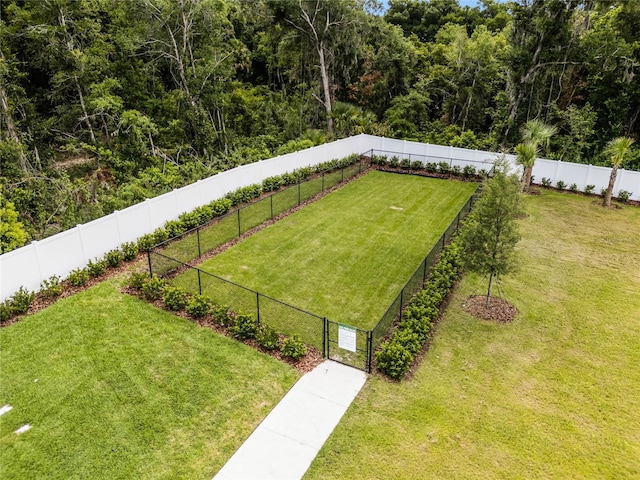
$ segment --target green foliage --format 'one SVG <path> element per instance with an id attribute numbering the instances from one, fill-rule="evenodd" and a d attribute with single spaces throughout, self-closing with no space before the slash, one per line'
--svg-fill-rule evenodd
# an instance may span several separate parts
<path id="1" fill-rule="evenodd" d="M 625 190 L 620 190 L 618 193 L 617 198 L 620 202 L 625 203 L 628 201 L 632 194 L 633 193 Z"/>
<path id="2" fill-rule="evenodd" d="M 56 275 L 52 275 L 49 279 L 46 279 L 41 282 L 40 288 L 40 292 L 44 297 L 49 298 L 54 298 L 60 296 L 63 290 L 62 286 L 60 282 L 60 278 Z"/>
<path id="3" fill-rule="evenodd" d="M 381 344 L 375 355 L 377 368 L 382 372 L 394 379 L 398 380 L 406 374 L 414 358 L 410 350 L 405 346 L 399 342 L 395 341 L 386 341 Z"/>
<path id="4" fill-rule="evenodd" d="M 545 187 L 551 187 L 552 183 L 551 179 L 547 178 L 548 177 L 543 177 L 541 180 L 541 184 Z"/>
<path id="5" fill-rule="evenodd" d="M 591 184 L 588 185 L 587 184 L 584 190 L 584 193 L 587 194 L 591 194 L 593 193 L 595 189 L 595 185 Z"/>
<path id="6" fill-rule="evenodd" d="M 451 168 L 448 162 L 443 161 L 438 163 L 438 172 L 441 173 L 446 174 L 450 173 L 451 169 Z"/>
<path id="7" fill-rule="evenodd" d="M 132 272 L 126 281 L 126 285 L 134 290 L 141 291 L 147 281 L 149 277 L 148 274 L 141 272 Z"/>
<path id="8" fill-rule="evenodd" d="M 26 243 L 27 236 L 22 223 L 18 219 L 18 214 L 13 203 L 6 200 L 0 187 L 0 254 L 5 253 L 22 246 Z"/>
<path id="9" fill-rule="evenodd" d="M 164 290 L 166 286 L 166 282 L 164 280 L 157 277 L 154 277 L 147 280 L 144 284 L 142 288 L 142 294 L 145 299 L 151 301 L 155 301 L 161 299 L 163 296 Z"/>
<path id="10" fill-rule="evenodd" d="M 172 286 L 168 285 L 163 289 L 162 298 L 164 303 L 166 307 L 173 311 L 179 311 L 183 310 L 187 306 L 189 302 L 189 298 L 187 292 L 180 287 Z"/>
<path id="11" fill-rule="evenodd" d="M 476 174 L 476 167 L 473 165 L 465 165 L 463 169 L 463 175 L 466 179 L 474 177 Z"/>
<path id="12" fill-rule="evenodd" d="M 102 276 L 106 273 L 107 265 L 107 261 L 104 259 L 99 259 L 89 260 L 87 265 L 87 269 L 89 276 L 94 278 Z"/>
<path id="13" fill-rule="evenodd" d="M 212 313 L 215 321 L 218 325 L 225 326 L 233 323 L 232 315 L 231 317 L 230 310 L 228 306 L 224 305 L 214 305 L 212 309 Z"/>
<path id="14" fill-rule="evenodd" d="M 208 297 L 199 294 L 195 294 L 191 296 L 185 309 L 187 313 L 193 317 L 198 318 L 206 316 L 212 312 L 213 306 L 211 301 Z"/>
<path id="15" fill-rule="evenodd" d="M 574 193 L 576 193 L 578 190 L 577 184 L 576 183 L 572 183 L 569 187 L 569 190 Z"/>
<path id="16" fill-rule="evenodd" d="M 260 324 L 260 325 L 256 334 L 256 339 L 259 345 L 268 350 L 275 350 L 279 349 L 280 345 L 279 335 L 277 331 L 272 327 L 266 324 Z"/>
<path id="17" fill-rule="evenodd" d="M 556 187 L 558 190 L 562 190 L 566 189 L 567 185 L 564 181 L 560 180 L 556 182 Z"/>
<path id="18" fill-rule="evenodd" d="M 29 292 L 28 290 L 21 286 L 9 299 L 10 304 L 12 312 L 16 314 L 23 314 L 27 312 L 29 308 L 35 297 L 35 292 Z"/>
<path id="19" fill-rule="evenodd" d="M 124 261 L 130 261 L 134 260 L 137 256 L 138 252 L 138 246 L 136 242 L 126 242 L 121 245 L 121 249 Z"/>
<path id="20" fill-rule="evenodd" d="M 229 329 L 230 333 L 236 338 L 240 340 L 244 340 L 250 338 L 254 338 L 258 331 L 259 326 L 257 320 L 250 315 L 239 314 L 234 318 L 234 323 Z"/>
<path id="21" fill-rule="evenodd" d="M 143 252 L 146 251 L 155 245 L 156 242 L 153 234 L 144 234 L 139 238 L 137 242 L 137 246 L 138 250 Z"/>
<path id="22" fill-rule="evenodd" d="M 294 335 L 291 337 L 289 337 L 284 340 L 282 348 L 282 356 L 297 361 L 301 358 L 307 354 L 307 349 L 306 345 L 302 342 L 298 336 Z"/>
<path id="23" fill-rule="evenodd" d="M 124 256 L 122 251 L 118 249 L 114 249 L 106 253 L 104 259 L 108 266 L 112 268 L 118 267 L 124 261 Z"/>
<path id="24" fill-rule="evenodd" d="M 78 287 L 86 284 L 89 279 L 89 272 L 87 268 L 79 268 L 71 271 L 67 279 L 72 286 Z"/>
<path id="25" fill-rule="evenodd" d="M 0 305 L 0 324 L 3 324 L 10 320 L 13 316 L 13 312 L 12 311 L 10 302 L 7 300 L 8 301 L 1 302 Z"/>

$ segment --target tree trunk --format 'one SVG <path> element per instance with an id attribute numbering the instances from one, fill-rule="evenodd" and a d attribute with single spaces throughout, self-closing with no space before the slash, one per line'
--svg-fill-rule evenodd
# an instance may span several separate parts
<path id="1" fill-rule="evenodd" d="M 324 99 L 324 104 L 326 112 L 327 118 L 327 129 L 330 134 L 333 133 L 333 120 L 331 115 L 332 109 L 330 93 L 329 78 L 326 65 L 324 53 L 324 43 L 320 42 L 317 49 L 318 51 L 320 64 L 321 78 L 323 87 Z"/>
<path id="2" fill-rule="evenodd" d="M 612 194 L 618 170 L 618 166 L 614 165 L 611 172 L 608 186 L 605 195 L 603 202 L 603 206 L 607 207 L 611 207 L 611 202 Z"/>
<path id="3" fill-rule="evenodd" d="M 524 169 L 522 185 L 522 190 L 527 193 L 529 192 L 532 175 L 532 168 L 534 167 L 525 167 Z"/>
<path id="4" fill-rule="evenodd" d="M 9 109 L 8 100 L 3 84 L 0 83 L 0 105 L 7 129 L 8 137 L 20 147 L 20 155 L 19 157 L 20 167 L 23 172 L 27 172 L 27 159 L 22 148 L 19 137 L 16 130 L 11 113 Z"/>
<path id="5" fill-rule="evenodd" d="M 494 275 L 492 272 L 489 279 L 488 289 L 485 306 L 487 307 L 485 308 L 489 308 L 490 304 L 490 300 L 491 294 L 492 283 Z"/>

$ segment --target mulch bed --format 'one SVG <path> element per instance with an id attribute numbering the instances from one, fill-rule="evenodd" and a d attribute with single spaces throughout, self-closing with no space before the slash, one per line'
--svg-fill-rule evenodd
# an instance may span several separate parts
<path id="1" fill-rule="evenodd" d="M 516 308 L 504 299 L 497 297 L 491 297 L 489 306 L 486 305 L 486 296 L 472 296 L 467 298 L 463 305 L 463 310 L 472 316 L 486 320 L 495 321 L 502 323 L 508 323 L 514 320 L 518 312 Z"/>

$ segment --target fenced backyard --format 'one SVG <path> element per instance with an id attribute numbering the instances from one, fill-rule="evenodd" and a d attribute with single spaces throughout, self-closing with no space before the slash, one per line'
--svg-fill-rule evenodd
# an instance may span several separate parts
<path id="1" fill-rule="evenodd" d="M 340 241 L 338 231 L 326 234 L 337 243 L 347 243 L 357 237 L 382 238 L 382 243 L 355 247 L 362 257 L 357 270 L 382 258 L 375 253 L 386 244 L 392 249 L 382 259 L 380 272 L 368 272 L 353 291 L 339 287 L 328 304 L 304 302 L 313 292 L 306 294 L 298 291 L 288 295 L 296 286 L 290 282 L 279 291 L 270 284 L 281 282 L 280 276 L 299 278 L 304 274 L 292 271 L 280 256 L 292 257 L 294 262 L 329 266 L 319 274 L 319 283 L 314 283 L 313 272 L 308 280 L 312 289 L 318 289 L 332 277 L 332 271 L 344 267 L 331 265 L 335 258 L 346 258 L 356 253 L 347 248 L 348 255 L 326 248 L 329 242 L 318 240 L 319 232 L 331 229 L 313 217 L 320 211 L 310 212 L 308 222 L 298 215 L 292 222 L 301 225 L 303 231 L 312 233 L 302 239 L 282 221 L 268 228 L 273 232 L 282 232 L 273 243 L 263 239 L 259 245 L 248 245 L 246 252 L 236 250 L 264 233 L 256 234 L 219 256 L 228 256 L 231 267 L 225 267 L 226 258 L 217 270 L 207 263 L 196 267 L 197 260 L 210 250 L 260 224 L 257 220 L 268 221 L 284 212 L 284 206 L 294 207 L 326 189 L 345 181 L 367 168 L 360 162 L 278 192 L 230 213 L 213 223 L 159 245 L 149 251 L 149 266 L 152 276 L 162 276 L 191 293 L 202 293 L 218 304 L 230 306 L 232 310 L 247 314 L 287 335 L 297 335 L 306 343 L 322 351 L 325 356 L 367 371 L 371 370 L 373 352 L 411 297 L 422 287 L 437 256 L 471 210 L 477 185 L 473 183 L 373 172 L 354 183 L 366 182 L 370 175 L 382 176 L 377 182 L 397 184 L 396 188 L 435 188 L 422 203 L 412 206 L 415 210 L 406 213 L 405 223 L 412 224 L 414 231 L 401 250 L 412 251 L 410 258 L 404 260 L 404 270 L 391 279 L 383 290 L 373 294 L 366 283 L 379 284 L 388 268 L 398 259 L 392 254 L 393 244 L 386 236 L 402 238 L 403 230 L 384 230 L 390 225 L 359 234 L 356 227 L 359 222 L 376 225 L 376 221 L 365 208 L 362 219 L 346 221 L 354 230 L 351 240 Z M 247 258 L 251 251 L 262 257 L 275 250 L 277 255 L 263 262 L 269 285 L 256 285 L 251 279 L 235 276 L 236 270 L 249 269 L 244 263 L 254 266 L 253 259 Z M 447 191 L 458 191 L 452 203 L 431 213 L 439 219 L 434 225 L 424 212 L 425 206 L 447 196 Z M 378 308 L 359 316 L 342 300 L 358 295 L 356 303 L 377 303 Z M 344 211 L 348 205 L 359 205 L 341 189 L 313 205 L 314 208 L 334 195 L 342 197 L 331 211 Z M 403 217 L 405 208 L 389 204 L 390 199 L 384 198 L 384 209 L 373 216 Z M 428 248 L 414 245 L 427 233 L 415 227 L 421 215 L 428 226 Z M 314 251 L 327 250 L 327 256 L 308 259 L 308 245 L 315 243 Z M 300 245 L 301 258 L 288 244 L 278 251 L 289 235 Z M 366 299 L 389 298 L 386 304 Z M 311 210 L 311 205 L 296 214 Z M 332 304 L 342 305 L 332 310 Z M 366 190 L 377 190 L 369 185 Z"/>

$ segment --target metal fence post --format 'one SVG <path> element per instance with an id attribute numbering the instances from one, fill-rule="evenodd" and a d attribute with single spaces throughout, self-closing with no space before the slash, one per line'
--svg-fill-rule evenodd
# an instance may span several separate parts
<path id="1" fill-rule="evenodd" d="M 328 342 L 328 321 L 326 317 L 324 317 L 323 320 L 323 358 L 327 358 L 329 353 Z"/>
<path id="2" fill-rule="evenodd" d="M 147 249 L 148 264 L 149 270 L 150 278 L 153 278 L 152 264 L 150 255 L 151 249 Z"/>
<path id="3" fill-rule="evenodd" d="M 325 186 L 325 172 L 322 172 L 322 192 L 324 192 Z"/>
<path id="4" fill-rule="evenodd" d="M 238 231 L 238 237 L 242 236 L 241 235 L 241 226 L 240 211 L 240 207 L 237 211 L 237 215 Z"/>
<path id="5" fill-rule="evenodd" d="M 274 216 L 273 209 L 273 195 L 274 194 L 270 195 L 270 206 L 271 218 L 273 221 Z"/>
<path id="6" fill-rule="evenodd" d="M 458 230 L 460 225 L 460 213 L 458 213 L 457 218 L 457 223 L 456 230 Z"/>
<path id="7" fill-rule="evenodd" d="M 298 182 L 298 205 L 302 204 L 301 203 L 301 197 L 300 182 Z"/>
<path id="8" fill-rule="evenodd" d="M 372 369 L 373 341 L 373 334 L 372 330 L 368 330 L 367 333 L 367 359 L 365 368 L 366 368 L 367 373 L 371 373 Z"/>
<path id="9" fill-rule="evenodd" d="M 404 289 L 404 288 L 403 288 L 400 293 L 400 299 L 399 312 L 399 316 L 401 313 L 403 305 Z"/>
<path id="10" fill-rule="evenodd" d="M 260 322 L 260 296 L 259 292 L 256 292 L 257 313 L 257 319 L 258 325 Z"/>
<path id="11" fill-rule="evenodd" d="M 341 183 L 344 182 L 344 166 L 341 171 Z"/>
<path id="12" fill-rule="evenodd" d="M 197 269 L 198 283 L 199 290 L 199 294 L 202 295 L 201 277 L 201 273 L 200 269 Z"/>
<path id="13" fill-rule="evenodd" d="M 424 288 L 424 284 L 426 283 L 427 267 L 427 260 L 428 256 L 424 258 L 423 264 L 424 268 L 423 269 L 423 273 L 422 288 Z"/>
<path id="14" fill-rule="evenodd" d="M 442 249 L 444 249 L 446 240 L 446 230 L 444 234 L 443 232 L 442 239 Z"/>
<path id="15" fill-rule="evenodd" d="M 198 250 L 198 257 L 201 257 L 201 248 L 200 233 L 200 229 L 198 226 L 196 229 L 197 236 Z"/>

